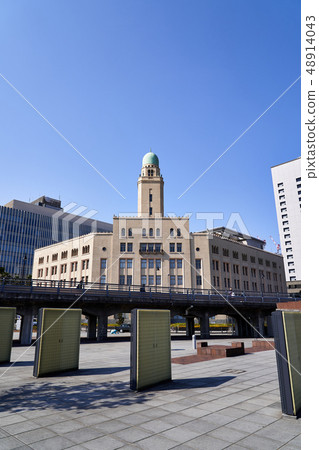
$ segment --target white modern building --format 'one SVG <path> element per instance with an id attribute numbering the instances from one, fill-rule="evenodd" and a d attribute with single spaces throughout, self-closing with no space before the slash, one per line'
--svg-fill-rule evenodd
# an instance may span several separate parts
<path id="1" fill-rule="evenodd" d="M 271 167 L 278 224 L 282 254 L 284 258 L 284 262 L 288 291 L 293 292 L 300 291 L 301 283 L 301 157 L 293 160 Z"/>

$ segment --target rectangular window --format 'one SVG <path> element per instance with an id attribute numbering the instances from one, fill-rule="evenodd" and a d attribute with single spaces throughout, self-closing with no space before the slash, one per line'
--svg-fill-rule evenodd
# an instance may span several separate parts
<path id="1" fill-rule="evenodd" d="M 229 250 L 224 248 L 223 249 L 223 256 L 228 257 L 229 257 Z"/>
<path id="2" fill-rule="evenodd" d="M 295 269 L 289 269 L 289 273 L 295 273 Z"/>
<path id="3" fill-rule="evenodd" d="M 278 192 L 278 194 L 283 194 L 284 193 L 284 189 L 279 189 Z"/>
<path id="4" fill-rule="evenodd" d="M 287 208 L 285 207 L 280 209 L 282 210 L 281 211 L 282 213 L 287 212 Z"/>
<path id="5" fill-rule="evenodd" d="M 171 275 L 170 278 L 170 285 L 173 286 L 176 284 L 175 276 L 173 275 Z"/>
<path id="6" fill-rule="evenodd" d="M 289 227 L 287 227 L 282 230 L 285 232 L 289 232 L 290 231 Z"/>
<path id="7" fill-rule="evenodd" d="M 156 259 L 156 269 L 160 269 L 161 267 L 161 260 L 160 259 Z"/>
<path id="8" fill-rule="evenodd" d="M 120 275 L 119 279 L 119 283 L 120 285 L 124 285 L 125 283 L 125 276 L 124 275 Z"/>
<path id="9" fill-rule="evenodd" d="M 217 254 L 219 254 L 219 247 L 217 246 L 212 246 L 212 253 Z"/>
<path id="10" fill-rule="evenodd" d="M 133 243 L 128 243 L 127 246 L 127 252 L 132 252 L 133 250 Z"/>
<path id="11" fill-rule="evenodd" d="M 58 253 L 54 254 L 52 256 L 52 261 L 54 261 L 58 260 Z"/>
<path id="12" fill-rule="evenodd" d="M 170 268 L 173 269 L 175 268 L 175 259 L 170 259 Z"/>
<path id="13" fill-rule="evenodd" d="M 127 259 L 127 268 L 132 268 L 132 259 Z"/>
<path id="14" fill-rule="evenodd" d="M 153 259 L 149 259 L 148 262 L 148 267 L 150 268 L 154 268 L 154 260 Z"/>
<path id="15" fill-rule="evenodd" d="M 196 284 L 197 286 L 201 286 L 202 284 L 202 277 L 198 275 L 196 277 Z"/>
<path id="16" fill-rule="evenodd" d="M 170 243 L 169 246 L 169 251 L 171 252 L 175 252 L 175 243 Z"/>
<path id="17" fill-rule="evenodd" d="M 282 216 L 282 219 L 287 219 L 288 218 L 288 214 L 282 214 L 281 218 Z"/>
<path id="18" fill-rule="evenodd" d="M 285 241 L 285 245 L 291 245 L 291 241 Z"/>
<path id="19" fill-rule="evenodd" d="M 152 207 L 149 207 L 149 215 L 152 216 Z"/>
<path id="20" fill-rule="evenodd" d="M 290 239 L 291 237 L 291 235 L 289 234 L 285 234 L 284 237 L 284 239 Z"/>
<path id="21" fill-rule="evenodd" d="M 292 247 L 288 247 L 290 248 L 286 248 L 286 252 L 289 253 L 287 252 L 292 252 Z"/>
<path id="22" fill-rule="evenodd" d="M 154 249 L 154 245 L 155 244 L 151 243 L 149 244 L 148 245 L 148 252 L 153 253 Z"/>
<path id="23" fill-rule="evenodd" d="M 296 178 L 296 181 L 297 183 L 301 181 L 301 177 L 297 177 L 299 178 Z"/>
<path id="24" fill-rule="evenodd" d="M 160 252 L 161 250 L 161 244 L 160 243 L 156 243 L 155 246 L 155 252 Z"/>
<path id="25" fill-rule="evenodd" d="M 287 260 L 290 259 L 288 260 L 293 259 L 293 255 L 287 255 Z"/>
<path id="26" fill-rule="evenodd" d="M 285 195 L 280 195 L 279 198 L 279 200 L 284 200 L 285 199 Z"/>
<path id="27" fill-rule="evenodd" d="M 294 266 L 294 262 L 288 262 L 288 265 L 289 267 Z"/>
<path id="28" fill-rule="evenodd" d="M 142 275 L 141 278 L 141 285 L 146 285 L 147 281 L 147 279 L 146 275 Z"/>
<path id="29" fill-rule="evenodd" d="M 107 263 L 106 261 L 108 260 L 105 259 L 101 259 L 101 269 L 106 269 Z"/>
<path id="30" fill-rule="evenodd" d="M 71 256 L 74 257 L 74 256 L 78 256 L 78 248 L 73 248 L 71 251 Z"/>
<path id="31" fill-rule="evenodd" d="M 125 268 L 125 259 L 120 259 L 120 268 L 123 269 Z"/>
<path id="32" fill-rule="evenodd" d="M 120 252 L 122 253 L 126 251 L 126 243 L 120 243 Z"/>
<path id="33" fill-rule="evenodd" d="M 128 286 L 132 285 L 132 275 L 127 275 L 127 285 L 130 285 Z"/>
<path id="34" fill-rule="evenodd" d="M 233 257 L 234 259 L 238 259 L 238 252 L 237 251 L 233 251 Z"/>
<path id="35" fill-rule="evenodd" d="M 161 285 L 161 276 L 160 275 L 156 275 L 156 285 Z"/>
<path id="36" fill-rule="evenodd" d="M 282 201 L 281 203 L 280 201 L 280 206 L 286 206 L 286 201 Z"/>
<path id="37" fill-rule="evenodd" d="M 254 256 L 250 256 L 250 259 L 251 263 L 255 263 L 255 257 Z"/>
<path id="38" fill-rule="evenodd" d="M 177 268 L 182 268 L 182 259 L 177 259 Z"/>
<path id="39" fill-rule="evenodd" d="M 104 275 L 100 277 L 100 284 L 106 284 L 106 276 Z M 82 277 L 82 281 L 84 282 L 84 277 Z"/>
<path id="40" fill-rule="evenodd" d="M 212 269 L 215 270 L 219 270 L 219 261 L 215 260 L 212 260 Z"/>
<path id="41" fill-rule="evenodd" d="M 242 254 L 242 259 L 243 261 L 247 261 L 247 254 Z"/>
<path id="42" fill-rule="evenodd" d="M 195 261 L 195 265 L 196 269 L 201 269 L 201 259 L 196 259 Z"/>
<path id="43" fill-rule="evenodd" d="M 147 260 L 146 259 L 142 259 L 141 262 L 141 267 L 142 269 L 146 269 L 147 267 Z"/>
<path id="44" fill-rule="evenodd" d="M 146 252 L 147 250 L 147 244 L 145 243 L 141 243 L 140 246 L 140 251 L 142 252 Z"/>
<path id="45" fill-rule="evenodd" d="M 258 263 L 259 265 L 263 265 L 263 259 L 262 258 L 258 258 Z"/>
<path id="46" fill-rule="evenodd" d="M 279 183 L 277 185 L 278 189 L 279 187 L 283 187 L 283 182 Z"/>
<path id="47" fill-rule="evenodd" d="M 177 252 L 181 253 L 182 251 L 182 243 L 177 243 Z"/>
<path id="48" fill-rule="evenodd" d="M 150 193 L 149 196 L 149 201 L 152 202 L 152 193 Z"/>
<path id="49" fill-rule="evenodd" d="M 148 284 L 150 285 L 154 285 L 154 275 L 149 275 L 148 280 Z"/>
<path id="50" fill-rule="evenodd" d="M 182 286 L 183 284 L 183 277 L 182 275 L 178 275 L 177 278 L 177 282 L 179 286 Z"/>

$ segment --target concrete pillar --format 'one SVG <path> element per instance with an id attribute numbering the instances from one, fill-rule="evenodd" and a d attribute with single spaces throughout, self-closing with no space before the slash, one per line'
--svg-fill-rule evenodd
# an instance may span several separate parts
<path id="1" fill-rule="evenodd" d="M 88 316 L 88 321 L 87 334 L 87 338 L 90 339 L 96 339 L 96 335 L 97 317 L 95 316 Z"/>
<path id="2" fill-rule="evenodd" d="M 200 338 L 202 339 L 206 339 L 210 337 L 209 324 L 209 317 L 208 313 L 206 313 L 201 317 L 200 318 Z"/>
<path id="3" fill-rule="evenodd" d="M 235 318 L 234 321 L 234 326 L 235 324 L 234 331 L 235 336 L 239 337 L 239 327 L 238 318 Z"/>
<path id="4" fill-rule="evenodd" d="M 258 337 L 263 337 L 265 336 L 264 317 L 265 316 L 261 313 L 259 313 L 258 316 L 258 330 L 260 334 L 259 333 Z M 261 333 L 261 336 L 260 335 Z"/>
<path id="5" fill-rule="evenodd" d="M 192 317 L 186 317 L 186 336 L 190 339 L 192 339 L 192 336 L 195 332 L 194 322 L 194 318 Z"/>
<path id="6" fill-rule="evenodd" d="M 272 318 L 271 315 L 268 315 L 267 318 L 267 336 L 270 337 L 274 337 L 273 326 L 272 322 Z"/>
<path id="7" fill-rule="evenodd" d="M 107 331 L 108 321 L 108 317 L 105 312 L 98 315 L 98 324 L 97 341 L 100 342 L 105 342 L 107 339 Z"/>
<path id="8" fill-rule="evenodd" d="M 22 317 L 22 321 L 20 335 L 20 339 L 21 345 L 31 345 L 32 341 L 33 318 L 33 313 L 32 309 L 26 311 Z"/>

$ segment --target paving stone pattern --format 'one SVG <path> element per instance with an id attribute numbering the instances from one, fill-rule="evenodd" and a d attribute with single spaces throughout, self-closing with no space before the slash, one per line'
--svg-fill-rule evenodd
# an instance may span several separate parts
<path id="1" fill-rule="evenodd" d="M 19 359 L 11 369 L 6 365 L 0 366 L 0 449 L 111 449 L 211 449 L 300 449 L 300 419 L 282 418 L 275 355 L 274 351 L 258 352 L 232 358 L 203 361 L 187 365 L 173 364 L 173 381 L 138 393 L 129 390 L 130 342 L 108 342 L 104 343 L 80 344 L 80 371 L 37 379 L 32 376 L 34 353 L 34 348 L 14 347 L 12 353 L 12 361 Z M 194 355 L 191 341 L 172 341 L 172 357 Z M 229 344 L 224 340 L 213 340 L 217 344 Z M 245 339 L 245 345 L 249 346 L 252 342 Z"/>

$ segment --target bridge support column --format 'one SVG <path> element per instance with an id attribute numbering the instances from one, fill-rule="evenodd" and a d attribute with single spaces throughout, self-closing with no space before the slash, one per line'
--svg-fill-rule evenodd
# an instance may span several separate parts
<path id="1" fill-rule="evenodd" d="M 88 316 L 88 320 L 87 337 L 89 339 L 96 339 L 96 335 L 97 317 L 95 316 Z"/>
<path id="2" fill-rule="evenodd" d="M 273 330 L 272 319 L 271 315 L 268 315 L 267 318 L 267 337 L 273 337 L 274 335 Z"/>
<path id="3" fill-rule="evenodd" d="M 108 321 L 108 317 L 105 312 L 98 315 L 98 324 L 97 341 L 100 342 L 105 342 L 107 339 L 107 333 Z"/>
<path id="4" fill-rule="evenodd" d="M 186 317 L 186 336 L 190 339 L 191 339 L 195 331 L 194 324 L 194 318 L 192 317 Z"/>
<path id="5" fill-rule="evenodd" d="M 260 338 L 265 336 L 265 332 L 264 321 L 265 319 L 263 314 L 261 313 L 259 313 L 257 318 L 258 326 L 257 328 L 260 334 L 258 334 L 259 339 Z"/>
<path id="6" fill-rule="evenodd" d="M 20 339 L 21 345 L 31 345 L 32 341 L 33 320 L 33 312 L 31 308 L 30 310 L 26 311 L 22 317 L 22 321 L 20 335 Z"/>
<path id="7" fill-rule="evenodd" d="M 209 322 L 209 314 L 207 313 L 203 313 L 205 314 L 201 317 L 200 318 L 200 338 L 202 339 L 206 339 L 210 337 Z"/>

